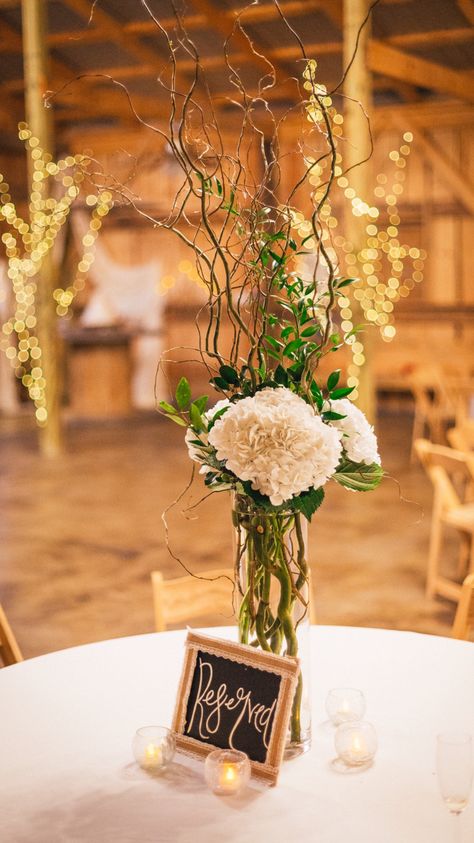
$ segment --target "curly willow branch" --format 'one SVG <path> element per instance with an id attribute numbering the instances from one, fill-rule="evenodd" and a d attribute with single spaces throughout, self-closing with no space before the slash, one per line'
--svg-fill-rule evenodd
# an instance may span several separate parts
<path id="1" fill-rule="evenodd" d="M 286 17 L 279 0 L 273 0 L 276 12 L 300 52 L 295 64 L 297 72 L 282 81 L 295 86 L 296 103 L 282 111 L 272 105 L 271 96 L 278 92 L 281 72 L 258 47 L 245 27 L 245 12 L 255 1 L 238 11 L 223 45 L 224 68 L 234 94 L 215 96 L 202 59 L 175 0 L 170 0 L 175 24 L 167 30 L 146 0 L 140 2 L 154 25 L 161 49 L 165 51 L 162 70 L 155 81 L 167 104 L 167 119 L 155 123 L 142 117 L 126 85 L 110 76 L 98 74 L 125 96 L 132 117 L 166 148 L 182 178 L 166 212 L 160 217 L 143 208 L 128 186 L 100 172 L 97 179 L 156 228 L 172 232 L 193 253 L 197 274 L 207 289 L 207 303 L 196 315 L 198 354 L 210 375 L 226 362 L 236 367 L 245 366 L 254 391 L 277 363 L 268 352 L 268 340 L 274 312 L 281 312 L 289 283 L 281 291 L 281 268 L 283 264 L 287 280 L 298 273 L 294 255 L 304 253 L 306 243 L 312 239 L 315 264 L 314 281 L 318 267 L 323 265 L 327 274 L 327 295 L 324 321 L 319 324 L 319 339 L 305 360 L 300 386 L 311 401 L 310 386 L 321 357 L 329 350 L 336 293 L 338 262 L 321 211 L 328 200 L 336 175 L 336 146 L 326 91 L 310 73 L 310 100 L 319 107 L 323 125 L 308 127 L 304 119 L 309 100 L 302 91 L 302 71 L 311 63 L 302 38 Z M 309 233 L 296 242 L 291 218 L 299 191 L 314 199 Z M 254 91 L 246 82 L 232 57 L 235 46 L 247 49 L 253 66 L 261 69 Z M 293 112 L 302 119 L 301 138 L 291 153 L 282 141 L 282 135 Z M 325 165 L 328 174 L 316 201 L 310 181 L 319 164 Z M 361 32 L 378 0 L 374 1 L 358 32 L 353 56 L 333 94 L 339 90 L 357 52 Z M 299 174 L 290 185 L 286 165 L 294 154 L 299 158 Z M 224 352 L 221 333 L 225 322 L 230 328 L 232 340 Z M 97 0 L 93 2 L 88 26 L 92 23 Z M 62 87 L 61 91 L 83 78 L 83 74 Z M 272 243 L 272 260 L 268 260 L 268 243 Z M 57 94 L 48 92 L 47 105 Z M 307 164 L 310 149 L 314 163 Z"/>

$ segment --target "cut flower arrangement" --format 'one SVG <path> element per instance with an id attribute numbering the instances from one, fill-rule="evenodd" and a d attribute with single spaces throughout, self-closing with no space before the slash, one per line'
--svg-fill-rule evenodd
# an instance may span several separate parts
<path id="1" fill-rule="evenodd" d="M 375 433 L 362 411 L 350 401 L 351 387 L 340 386 L 340 369 L 332 372 L 323 387 L 319 385 L 306 363 L 322 346 L 313 337 L 323 337 L 326 327 L 316 320 L 312 285 L 286 272 L 284 254 L 279 262 L 279 287 L 285 298 L 277 297 L 283 311 L 289 306 L 293 322 L 272 315 L 273 334 L 267 335 L 259 351 L 260 366 L 251 368 L 245 359 L 240 367 L 223 362 L 210 382 L 227 396 L 207 410 L 207 395 L 193 400 L 189 380 L 181 378 L 175 394 L 176 404 L 160 401 L 161 411 L 176 423 L 186 428 L 185 439 L 190 458 L 199 465 L 205 484 L 211 491 L 233 491 L 233 523 L 236 530 L 234 576 L 239 601 L 238 614 L 240 642 L 280 654 L 302 656 L 299 631 L 308 625 L 310 592 L 305 527 L 323 501 L 325 484 L 332 479 L 351 491 L 368 491 L 377 487 L 383 476 Z M 297 751 L 309 744 L 310 729 L 307 711 L 305 720 L 303 676 L 301 672 L 291 717 L 288 747 Z M 338 339 L 335 335 L 330 342 L 332 350 Z M 339 287 L 346 284 L 348 279 L 339 279 Z"/>
<path id="2" fill-rule="evenodd" d="M 184 100 L 172 97 L 173 113 L 178 115 L 165 139 L 184 180 L 169 218 L 155 222 L 173 231 L 193 252 L 197 274 L 209 297 L 196 316 L 200 358 L 212 385 L 222 398 L 209 409 L 207 396 L 194 397 L 187 378 L 178 381 L 174 403 L 160 401 L 163 414 L 186 429 L 184 441 L 210 492 L 231 491 L 235 537 L 234 580 L 240 642 L 276 653 L 300 658 L 302 667 L 293 705 L 288 746 L 298 752 L 309 746 L 308 680 L 304 675 L 305 647 L 303 636 L 309 622 L 309 572 L 305 527 L 323 501 L 325 484 L 331 479 L 353 492 L 374 490 L 383 476 L 374 430 L 350 398 L 352 391 L 337 368 L 322 382 L 317 369 L 322 358 L 353 342 L 360 326 L 343 333 L 332 318 L 339 297 L 345 297 L 355 279 L 342 274 L 326 220 L 330 189 L 343 170 L 338 150 L 339 116 L 325 87 L 316 81 L 316 61 L 305 59 L 302 84 L 307 94 L 298 105 L 302 119 L 301 142 L 295 152 L 304 169 L 297 182 L 285 192 L 280 181 L 286 158 L 280 154 L 280 121 L 275 121 L 273 135 L 264 138 L 254 119 L 266 91 L 275 82 L 263 75 L 258 98 L 249 97 L 235 67 L 228 68 L 241 95 L 242 126 L 232 141 L 222 136 L 210 101 L 208 118 L 203 107 L 196 108 L 194 88 Z M 303 190 L 305 207 L 313 206 L 307 220 L 294 203 Z M 223 322 L 230 328 L 231 342 L 223 342 Z M 311 272 L 301 271 L 310 260 Z M 255 179 L 257 153 L 259 176 Z"/>

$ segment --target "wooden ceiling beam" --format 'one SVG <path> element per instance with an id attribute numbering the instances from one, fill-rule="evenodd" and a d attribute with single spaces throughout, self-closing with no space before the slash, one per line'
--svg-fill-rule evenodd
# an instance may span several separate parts
<path id="1" fill-rule="evenodd" d="M 408 127 L 414 135 L 414 149 L 420 151 L 427 160 L 431 163 L 434 173 L 443 180 L 445 184 L 462 204 L 467 212 L 474 216 L 474 184 L 470 182 L 464 171 L 438 146 L 434 140 L 413 121 Z M 395 119 L 392 124 L 401 132 L 407 131 L 407 127 Z"/>
<path id="2" fill-rule="evenodd" d="M 367 58 L 368 65 L 373 72 L 408 83 L 453 96 L 465 101 L 474 102 L 474 90 L 467 74 L 448 68 L 436 63 L 402 51 L 377 40 L 372 40 L 368 43 Z"/>
<path id="3" fill-rule="evenodd" d="M 453 45 L 467 42 L 474 40 L 474 28 L 468 27 L 460 27 L 453 29 L 437 29 L 420 32 L 406 33 L 385 38 L 383 42 L 391 46 L 408 47 L 426 47 L 442 45 Z M 49 47 L 67 47 L 69 43 L 91 43 L 104 41 L 104 34 L 100 28 L 86 30 L 80 35 L 77 30 L 57 33 L 50 33 L 47 38 Z M 147 35 L 152 35 L 156 30 L 156 26 L 151 21 L 141 21 L 125 24 L 123 28 L 125 32 Z M 342 52 L 342 41 L 334 42 L 322 42 L 312 45 L 321 54 L 328 52 Z M 190 23 L 189 29 L 191 30 L 205 26 L 207 22 L 203 15 L 194 15 L 187 19 Z M 0 39 L 0 52 L 11 52 L 11 44 Z M 265 7 L 250 7 L 256 10 L 265 10 Z M 169 21 L 167 26 L 172 27 Z"/>
<path id="4" fill-rule="evenodd" d="M 472 125 L 474 121 L 474 109 L 470 106 L 451 101 L 439 102 L 424 102 L 413 104 L 388 105 L 379 106 L 374 109 L 372 123 L 375 131 L 381 131 L 390 129 L 391 122 L 396 121 L 397 129 L 408 131 L 412 123 L 416 123 L 419 128 L 458 126 Z"/>
<path id="5" fill-rule="evenodd" d="M 469 27 L 460 27 L 451 29 L 437 29 L 418 32 L 411 32 L 387 37 L 383 40 L 388 44 L 394 46 L 421 46 L 452 45 L 467 42 L 474 39 L 474 29 Z"/>
<path id="6" fill-rule="evenodd" d="M 127 53 L 133 56 L 140 62 L 144 61 L 153 65 L 157 69 L 161 68 L 162 61 L 155 51 L 144 44 L 132 33 L 126 32 L 120 22 L 98 5 L 92 6 L 90 0 L 61 0 L 74 12 L 81 15 L 84 19 L 86 26 L 91 22 L 94 27 L 93 31 L 100 31 L 103 36 L 109 36 L 113 43 L 118 44 Z"/>
<path id="7" fill-rule="evenodd" d="M 250 61 L 256 66 L 260 68 L 263 74 L 268 74 L 270 69 L 264 59 L 269 58 L 276 74 L 285 77 L 289 76 L 289 71 L 281 62 L 281 55 L 270 57 L 267 47 L 259 42 L 253 35 L 248 39 L 237 25 L 233 31 L 229 26 L 228 18 L 222 16 L 215 3 L 210 0 L 193 0 L 193 5 L 199 13 L 205 16 L 209 28 L 219 31 L 226 39 L 232 32 L 232 47 L 237 46 L 238 50 L 248 54 Z M 231 62 L 235 65 L 235 57 L 231 54 Z M 264 58 L 256 54 L 254 50 L 262 54 Z"/>
<path id="8" fill-rule="evenodd" d="M 474 0 L 457 0 L 457 5 L 468 21 L 474 26 Z"/>

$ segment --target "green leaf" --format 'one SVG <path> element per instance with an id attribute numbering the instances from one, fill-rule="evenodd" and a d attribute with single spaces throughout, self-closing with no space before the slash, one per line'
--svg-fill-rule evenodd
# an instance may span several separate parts
<path id="1" fill-rule="evenodd" d="M 190 386 L 188 380 L 184 377 L 182 377 L 179 382 L 177 386 L 175 395 L 178 406 L 180 410 L 185 410 L 189 406 L 191 399 L 191 391 Z"/>
<path id="2" fill-rule="evenodd" d="M 328 391 L 332 391 L 336 386 L 340 378 L 341 370 L 339 369 L 334 371 L 329 375 L 327 382 L 327 387 Z"/>
<path id="3" fill-rule="evenodd" d="M 277 264 L 281 264 L 284 263 L 285 259 L 284 255 L 279 255 L 272 250 L 269 250 L 269 253 L 273 259 Z"/>
<path id="4" fill-rule="evenodd" d="M 331 421 L 338 420 L 346 418 L 346 416 L 333 411 L 328 411 L 323 413 L 322 414 L 322 418 L 326 421 Z"/>
<path id="5" fill-rule="evenodd" d="M 295 328 L 292 326 L 286 326 L 281 332 L 281 337 L 286 340 L 290 335 L 295 333 Z"/>
<path id="6" fill-rule="evenodd" d="M 205 411 L 208 402 L 208 398 L 210 398 L 206 395 L 204 395 L 198 398 L 193 402 L 198 409 L 201 414 Z"/>
<path id="7" fill-rule="evenodd" d="M 375 489 L 380 483 L 384 475 L 384 472 L 381 466 L 375 463 L 368 465 L 355 463 L 348 460 L 342 460 L 334 476 L 334 478 L 338 483 L 346 488 L 356 491 L 369 491 Z"/>
<path id="8" fill-rule="evenodd" d="M 309 327 L 304 329 L 301 333 L 302 338 L 303 337 L 309 337 L 315 334 L 319 331 L 319 326 L 315 325 Z"/>
<path id="9" fill-rule="evenodd" d="M 336 389 L 330 392 L 329 397 L 334 400 L 342 398 L 347 396 L 353 392 L 354 387 L 345 387 L 343 388 Z"/>
<path id="10" fill-rule="evenodd" d="M 222 184 L 218 178 L 216 177 L 215 179 L 217 188 L 217 192 L 219 196 L 221 196 L 223 192 Z"/>
<path id="11" fill-rule="evenodd" d="M 166 417 L 173 421 L 180 426 L 185 427 L 187 427 L 187 424 L 184 419 L 177 415 L 166 414 Z"/>
<path id="12" fill-rule="evenodd" d="M 279 384 L 284 386 L 288 386 L 289 378 L 288 374 L 286 370 L 282 365 L 278 365 L 275 371 L 274 376 L 275 381 Z"/>
<path id="13" fill-rule="evenodd" d="M 223 379 L 229 384 L 235 385 L 239 384 L 239 377 L 237 371 L 233 367 L 226 365 L 221 365 L 219 369 L 220 374 Z"/>
<path id="14" fill-rule="evenodd" d="M 338 290 L 343 288 L 355 282 L 358 279 L 352 278 L 346 278 L 348 279 L 344 279 L 339 283 L 337 284 L 337 288 Z"/>
<path id="15" fill-rule="evenodd" d="M 299 380 L 304 369 L 304 362 L 298 362 L 289 367 L 287 371 L 291 374 L 290 375 L 295 382 Z"/>
<path id="16" fill-rule="evenodd" d="M 321 411 L 323 407 L 324 403 L 324 399 L 321 391 L 315 381 L 313 380 L 310 387 L 312 395 L 313 396 L 319 411 Z"/>
<path id="17" fill-rule="evenodd" d="M 198 432 L 202 431 L 204 429 L 204 425 L 202 417 L 200 412 L 198 408 L 194 402 L 190 406 L 189 413 L 190 411 L 190 417 L 193 428 Z"/>
<path id="18" fill-rule="evenodd" d="M 322 488 L 314 488 L 306 492 L 305 492 L 291 500 L 291 508 L 302 513 L 308 521 L 311 521 L 312 516 L 322 503 L 324 498 L 324 492 Z"/>
<path id="19" fill-rule="evenodd" d="M 284 344 L 275 338 L 270 335 L 265 335 L 264 338 L 275 350 L 279 350 L 283 348 Z"/>
<path id="20" fill-rule="evenodd" d="M 275 241 L 282 240 L 286 240 L 286 236 L 284 232 L 280 231 L 268 236 L 268 241 L 272 242 Z"/>
<path id="21" fill-rule="evenodd" d="M 163 400 L 159 402 L 159 407 L 164 411 L 169 414 L 176 414 L 177 412 L 176 408 L 167 402 Z"/>
<path id="22" fill-rule="evenodd" d="M 218 376 L 217 376 L 210 379 L 209 383 L 219 389 L 224 390 L 228 390 L 229 386 L 226 380 Z"/>
<path id="23" fill-rule="evenodd" d="M 266 349 L 266 354 L 274 359 L 280 362 L 281 354 L 274 350 L 270 348 L 271 349 Z"/>
<path id="24" fill-rule="evenodd" d="M 365 328 L 367 327 L 368 323 L 361 323 L 352 328 L 352 330 L 348 332 L 344 335 L 344 339 L 346 340 L 350 337 L 359 333 Z"/>
<path id="25" fill-rule="evenodd" d="M 217 420 L 228 410 L 227 406 L 222 408 L 214 414 L 209 422 L 209 424 L 208 429 L 211 430 Z"/>
<path id="26" fill-rule="evenodd" d="M 294 317 L 297 313 L 297 309 L 295 305 L 289 304 L 280 300 L 278 300 L 280 305 L 282 309 L 289 311 Z"/>
<path id="27" fill-rule="evenodd" d="M 304 344 L 304 340 L 298 338 L 289 342 L 285 347 L 283 351 L 283 354 L 288 357 L 292 355 Z"/>

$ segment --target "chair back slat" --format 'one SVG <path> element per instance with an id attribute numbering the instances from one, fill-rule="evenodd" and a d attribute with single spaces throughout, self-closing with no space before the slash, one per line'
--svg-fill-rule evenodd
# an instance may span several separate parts
<path id="1" fill-rule="evenodd" d="M 455 486 L 459 486 L 463 491 L 463 498 L 467 488 L 471 485 L 474 479 L 474 456 L 445 446 L 435 445 L 424 439 L 418 439 L 415 443 L 415 450 L 421 462 L 432 482 L 438 496 L 438 500 L 444 510 L 459 506 L 464 502 Z"/>
<path id="2" fill-rule="evenodd" d="M 458 451 L 467 452 L 474 451 L 474 420 L 467 420 L 460 424 L 448 430 L 447 435 L 449 441 L 453 448 L 457 449 Z"/>
<path id="3" fill-rule="evenodd" d="M 182 623 L 192 619 L 209 615 L 218 616 L 221 625 L 229 625 L 235 623 L 236 619 L 234 608 L 234 590 L 233 572 L 227 568 L 202 572 L 195 576 L 189 575 L 166 581 L 158 570 L 151 573 L 152 582 L 155 622 L 156 631 L 164 631 L 170 623 Z"/>
<path id="4" fill-rule="evenodd" d="M 1 603 L 0 605 L 0 659 L 5 666 L 15 664 L 23 661 L 23 657 L 7 618 Z"/>
<path id="5" fill-rule="evenodd" d="M 465 579 L 462 586 L 460 598 L 453 625 L 452 634 L 453 638 L 468 640 L 471 631 L 474 627 L 474 574 L 470 574 Z"/>

